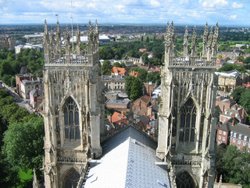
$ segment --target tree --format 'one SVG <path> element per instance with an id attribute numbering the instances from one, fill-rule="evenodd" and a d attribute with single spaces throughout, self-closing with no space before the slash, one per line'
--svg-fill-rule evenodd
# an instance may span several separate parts
<path id="1" fill-rule="evenodd" d="M 239 102 L 240 105 L 244 107 L 244 109 L 248 112 L 246 113 L 250 114 L 250 89 L 246 89 L 241 95 Z M 248 114 L 248 121 L 250 121 L 250 117 Z"/>
<path id="2" fill-rule="evenodd" d="M 222 158 L 223 166 L 223 181 L 238 184 L 242 184 L 244 188 L 245 187 L 249 187 L 250 183 L 250 157 L 249 153 L 245 150 L 241 151 L 239 150 L 234 146 L 230 146 L 232 145 L 228 146 Z"/>
<path id="3" fill-rule="evenodd" d="M 128 96 L 130 96 L 131 92 L 131 88 L 134 77 L 130 76 L 129 76 L 125 78 L 125 90 Z"/>
<path id="4" fill-rule="evenodd" d="M 27 122 L 10 124 L 7 131 L 5 132 L 3 142 L 4 140 L 3 151 L 6 157 L 7 162 L 12 166 L 18 167 L 21 169 L 40 169 L 42 165 L 43 149 L 43 137 L 44 135 L 43 122 L 42 118 L 38 117 L 36 118 L 32 118 Z"/>
<path id="5" fill-rule="evenodd" d="M 125 64 L 123 63 L 115 62 L 113 65 L 113 67 L 118 67 L 125 68 Z"/>
<path id="6" fill-rule="evenodd" d="M 222 174 L 223 176 L 223 156 L 226 150 L 226 145 L 224 144 L 222 144 L 216 147 L 216 166 L 217 182 L 219 178 Z"/>
<path id="7" fill-rule="evenodd" d="M 11 182 L 13 186 L 22 188 L 23 187 L 31 187 L 32 175 L 32 169 L 36 169 L 38 173 L 38 177 L 40 178 L 42 174 L 40 170 L 42 166 L 43 152 L 43 139 L 44 135 L 43 122 L 42 118 L 32 115 L 28 115 L 23 118 L 24 122 L 15 122 L 10 124 L 4 134 L 3 144 L 2 149 L 2 160 L 0 160 L 0 164 L 2 163 L 5 165 L 1 165 L 3 172 L 3 176 L 0 177 L 5 179 L 1 182 L 2 186 Z"/>
<path id="8" fill-rule="evenodd" d="M 244 57 L 241 55 L 237 57 L 237 59 L 239 62 L 243 62 L 244 61 Z"/>
<path id="9" fill-rule="evenodd" d="M 160 73 L 156 72 L 151 72 L 147 74 L 147 82 L 151 82 L 150 81 L 157 84 L 158 86 L 160 83 L 160 78 L 161 80 Z"/>
<path id="10" fill-rule="evenodd" d="M 102 68 L 101 66 L 101 71 L 102 75 L 110 75 L 111 73 L 112 66 L 111 65 L 110 61 L 106 60 L 103 62 Z"/>
<path id="11" fill-rule="evenodd" d="M 250 64 L 250 57 L 247 57 L 242 61 L 246 64 Z"/>
<path id="12" fill-rule="evenodd" d="M 125 90 L 129 98 L 129 99 L 134 100 L 140 97 L 141 95 L 142 97 L 143 91 L 143 85 L 142 81 L 138 78 L 130 76 L 128 76 L 127 78 L 126 76 L 125 83 Z"/>
<path id="13" fill-rule="evenodd" d="M 138 67 L 134 67 L 136 68 L 133 68 L 129 71 L 132 72 L 130 71 L 135 71 L 139 73 L 139 74 L 138 78 L 143 82 L 145 82 L 147 77 L 147 73 L 148 74 L 146 70 Z"/>
<path id="14" fill-rule="evenodd" d="M 246 89 L 244 87 L 238 86 L 240 87 L 236 87 L 232 93 L 231 95 L 236 102 L 237 103 L 239 103 L 241 96 L 241 95 Z"/>
<path id="15" fill-rule="evenodd" d="M 132 81 L 131 89 L 130 98 L 131 100 L 135 100 L 140 97 L 142 96 L 143 92 L 143 84 L 141 80 L 137 78 L 134 78 L 133 83 Z"/>
<path id="16" fill-rule="evenodd" d="M 111 46 L 104 46 L 99 49 L 99 54 L 101 59 L 105 59 L 106 60 L 114 58 L 114 52 Z"/>
<path id="17" fill-rule="evenodd" d="M 218 71 L 222 72 L 227 71 L 237 70 L 237 71 L 241 72 L 245 72 L 246 71 L 245 67 L 241 65 L 231 64 L 225 64 L 224 66 L 223 64 L 223 68 L 222 66 Z"/>

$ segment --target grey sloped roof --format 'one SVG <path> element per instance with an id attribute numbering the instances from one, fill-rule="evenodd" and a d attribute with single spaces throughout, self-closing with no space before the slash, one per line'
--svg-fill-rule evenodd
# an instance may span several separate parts
<path id="1" fill-rule="evenodd" d="M 156 161 L 160 161 L 156 158 L 155 153 L 156 143 L 152 140 L 146 135 L 138 131 L 134 127 L 129 127 L 122 131 L 110 139 L 103 143 L 103 150 L 104 154 L 98 163 L 97 163 L 90 168 L 89 172 L 86 177 L 86 181 L 83 187 L 88 188 L 133 188 L 159 188 L 170 187 L 170 184 L 167 171 L 160 167 L 154 164 Z"/>

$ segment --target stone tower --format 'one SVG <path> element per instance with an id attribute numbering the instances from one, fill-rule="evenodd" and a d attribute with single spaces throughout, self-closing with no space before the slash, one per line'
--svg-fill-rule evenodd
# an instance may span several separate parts
<path id="1" fill-rule="evenodd" d="M 45 20 L 44 37 L 44 52 L 45 56 L 44 77 L 44 96 L 45 94 L 44 107 L 45 141 L 44 147 L 45 153 L 44 166 L 45 188 L 66 188 L 77 187 L 80 183 L 84 175 L 86 169 L 87 161 L 89 157 L 95 158 L 101 155 L 102 151 L 100 144 L 100 122 L 102 111 L 100 91 L 101 87 L 100 83 L 99 50 L 99 34 L 97 25 L 89 24 L 88 35 L 88 43 L 85 51 L 81 50 L 80 31 L 76 31 L 76 41 L 73 46 L 70 39 L 71 37 L 68 31 L 64 32 L 63 41 L 60 31 L 59 23 L 57 21 L 57 27 L 55 32 L 48 32 L 48 27 Z"/>
<path id="2" fill-rule="evenodd" d="M 159 128 L 157 156 L 165 161 L 170 171 L 170 176 L 172 187 L 183 188 L 196 188 L 213 187 L 215 172 L 215 129 L 217 121 L 213 115 L 216 93 L 217 83 L 217 79 L 214 73 L 216 67 L 214 55 L 217 53 L 217 43 L 219 30 L 218 25 L 208 33 L 206 24 L 203 39 L 203 50 L 201 55 L 197 56 L 197 35 L 194 29 L 190 38 L 188 35 L 188 28 L 185 32 L 183 47 L 184 48 L 183 57 L 176 57 L 174 52 L 175 40 L 174 28 L 173 24 L 168 24 L 165 36 L 165 63 L 161 73 L 161 79 L 162 98 L 159 113 Z M 188 42 L 189 38 L 191 39 L 190 47 Z"/>

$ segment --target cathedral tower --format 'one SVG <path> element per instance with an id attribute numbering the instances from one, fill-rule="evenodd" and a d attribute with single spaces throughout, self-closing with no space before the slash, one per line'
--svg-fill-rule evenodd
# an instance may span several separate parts
<path id="1" fill-rule="evenodd" d="M 202 54 L 198 56 L 197 49 L 197 35 L 194 28 L 192 32 L 190 47 L 188 41 L 188 28 L 185 32 L 183 47 L 184 48 L 183 57 L 176 57 L 174 52 L 175 36 L 173 23 L 167 25 L 167 31 L 165 35 L 165 64 L 162 69 L 161 78 L 162 99 L 159 112 L 159 128 L 157 156 L 167 163 L 170 173 L 171 184 L 173 188 L 213 187 L 215 168 L 215 152 L 214 148 L 215 140 L 215 131 L 217 120 L 213 115 L 216 93 L 217 83 L 217 79 L 214 73 L 215 69 L 215 57 L 217 50 L 217 43 L 219 30 L 218 25 L 208 34 L 208 30 L 206 25 L 203 38 L 203 49 Z"/>
<path id="2" fill-rule="evenodd" d="M 58 21 L 56 31 L 49 33 L 47 24 L 45 20 L 44 37 L 44 52 L 45 56 L 44 77 L 44 93 L 45 97 L 44 104 L 45 144 L 44 145 L 45 154 L 44 165 L 45 188 L 60 188 L 77 187 L 80 183 L 86 169 L 88 157 L 96 158 L 100 156 L 102 152 L 100 144 L 100 122 L 102 112 L 100 91 L 101 87 L 100 83 L 99 66 L 99 40 L 98 25 L 89 24 L 88 37 L 88 42 L 86 50 L 81 50 L 80 31 L 78 30 L 76 34 L 77 41 L 74 45 L 71 42 L 71 37 L 68 31 L 65 32 L 62 40 Z"/>

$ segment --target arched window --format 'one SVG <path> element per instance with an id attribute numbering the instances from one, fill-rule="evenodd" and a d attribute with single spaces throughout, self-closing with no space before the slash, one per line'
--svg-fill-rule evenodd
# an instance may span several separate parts
<path id="1" fill-rule="evenodd" d="M 79 173 L 73 168 L 71 168 L 71 169 L 67 171 L 67 173 L 64 178 L 63 183 L 63 188 L 76 188 L 80 177 Z"/>
<path id="2" fill-rule="evenodd" d="M 182 172 L 178 174 L 177 173 L 176 180 L 177 188 L 195 188 L 195 183 L 193 179 L 188 172 L 184 171 L 185 172 Z"/>
<path id="3" fill-rule="evenodd" d="M 189 98 L 186 102 L 181 108 L 180 113 L 180 130 L 179 141 L 182 142 L 194 142 L 195 134 L 196 113 L 196 108 L 191 98 Z"/>
<path id="4" fill-rule="evenodd" d="M 65 139 L 74 140 L 80 139 L 79 119 L 79 111 L 77 106 L 74 100 L 70 97 L 65 101 L 65 103 L 63 107 L 64 117 L 65 135 Z"/>

